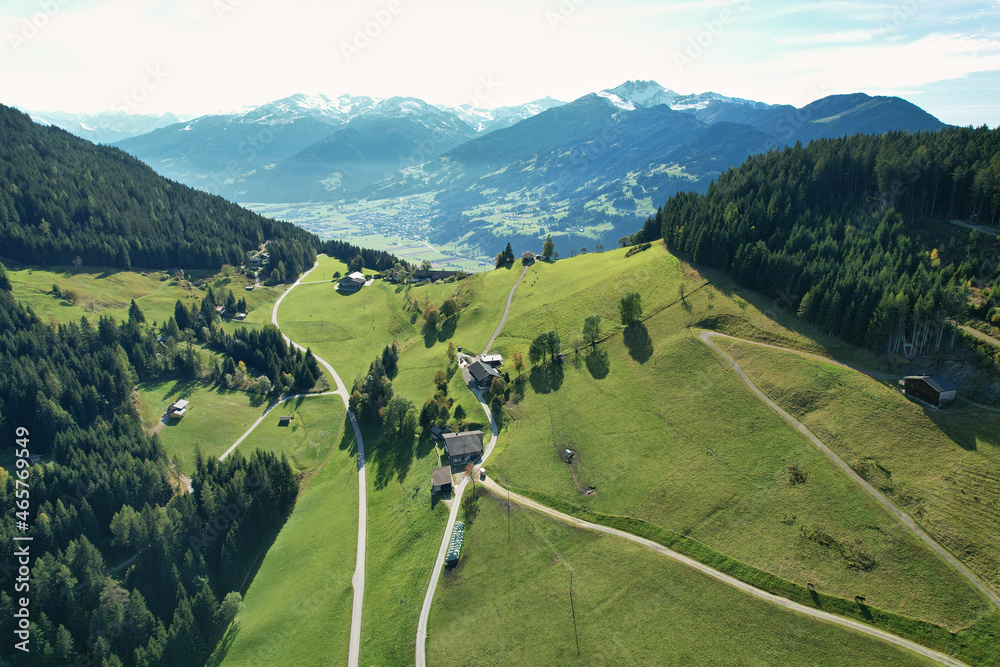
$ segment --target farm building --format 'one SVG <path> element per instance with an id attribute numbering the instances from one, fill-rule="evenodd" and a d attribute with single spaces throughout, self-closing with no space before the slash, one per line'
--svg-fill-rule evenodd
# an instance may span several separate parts
<path id="1" fill-rule="evenodd" d="M 339 290 L 347 292 L 355 292 L 361 289 L 365 283 L 365 278 L 363 274 L 359 272 L 354 272 L 340 279 L 338 286 Z"/>
<path id="2" fill-rule="evenodd" d="M 502 355 L 498 354 L 486 354 L 481 356 L 480 357 L 480 361 L 489 366 L 496 368 L 502 366 L 503 362 Z"/>
<path id="3" fill-rule="evenodd" d="M 942 407 L 955 398 L 957 393 L 957 388 L 952 383 L 942 376 L 906 376 L 902 382 L 904 394 L 910 397 L 916 398 L 932 405 Z"/>
<path id="4" fill-rule="evenodd" d="M 536 254 L 532 251 L 526 251 L 522 253 L 522 264 L 529 264 L 533 263 L 536 259 Z"/>
<path id="5" fill-rule="evenodd" d="M 446 455 L 449 459 L 452 466 L 463 466 L 469 463 L 473 463 L 481 458 L 483 453 L 483 432 L 478 430 L 455 433 L 442 433 Z"/>
<path id="6" fill-rule="evenodd" d="M 183 417 L 189 409 L 190 403 L 184 399 L 180 399 L 168 407 L 167 412 L 168 417 L 174 419 L 179 419 Z"/>
<path id="7" fill-rule="evenodd" d="M 292 420 L 292 416 L 291 416 L 285 415 L 287 416 L 281 416 L 279 419 L 279 426 L 288 426 Z"/>
<path id="8" fill-rule="evenodd" d="M 432 438 L 437 439 L 443 439 L 442 436 L 445 433 L 452 433 L 450 427 L 441 428 L 437 426 L 431 426 L 430 431 Z"/>
<path id="9" fill-rule="evenodd" d="M 442 466 L 434 469 L 432 473 L 432 493 L 444 492 L 445 493 L 450 493 L 452 489 L 452 477 L 450 467 L 446 466 Z"/>
<path id="10" fill-rule="evenodd" d="M 488 389 L 494 379 L 501 376 L 492 366 L 485 364 L 481 361 L 477 361 L 469 365 L 469 371 L 473 382 L 479 389 Z"/>
<path id="11" fill-rule="evenodd" d="M 457 271 L 445 270 L 416 270 L 411 275 L 411 282 L 423 281 L 432 282 L 438 280 L 445 280 L 457 275 Z"/>

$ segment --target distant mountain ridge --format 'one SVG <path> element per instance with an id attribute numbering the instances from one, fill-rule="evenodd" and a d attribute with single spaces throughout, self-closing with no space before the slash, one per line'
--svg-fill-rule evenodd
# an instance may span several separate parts
<path id="1" fill-rule="evenodd" d="M 132 114 L 125 111 L 108 111 L 92 113 L 38 112 L 21 109 L 31 116 L 32 120 L 39 124 L 57 126 L 75 135 L 93 142 L 107 144 L 145 134 L 166 126 L 181 122 L 183 119 L 172 113 L 156 114 Z"/>
<path id="2" fill-rule="evenodd" d="M 483 216 L 497 219 L 517 207 L 517 218 L 536 218 L 535 234 L 578 236 L 629 231 L 674 193 L 686 190 L 704 191 L 712 180 L 753 154 L 818 139 L 865 133 L 937 130 L 947 126 L 918 107 L 900 98 L 857 93 L 824 97 L 800 108 L 707 92 L 683 95 L 652 81 L 635 80 L 564 103 L 548 97 L 528 104 L 488 110 L 465 106 L 451 108 L 408 97 L 384 98 L 298 94 L 264 104 L 196 118 L 115 143 L 166 176 L 236 201 L 260 203 L 333 202 L 430 194 L 435 228 L 430 237 L 438 242 L 458 238 L 485 246 L 498 240 L 483 232 Z"/>

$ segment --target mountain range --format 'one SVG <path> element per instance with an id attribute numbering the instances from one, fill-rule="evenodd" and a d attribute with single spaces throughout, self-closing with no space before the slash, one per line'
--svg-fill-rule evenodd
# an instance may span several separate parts
<path id="1" fill-rule="evenodd" d="M 359 96 L 294 95 L 280 100 L 167 125 L 114 143 L 166 176 L 235 201 L 264 204 L 372 200 L 428 194 L 433 200 L 431 239 L 440 242 L 462 238 L 468 244 L 492 247 L 501 234 L 532 236 L 550 233 L 593 239 L 628 231 L 677 191 L 703 191 L 721 174 L 756 153 L 817 139 L 867 133 L 934 131 L 946 125 L 905 99 L 860 93 L 828 96 L 799 108 L 722 95 L 717 93 L 680 94 L 653 81 L 628 81 L 617 87 L 585 95 L 566 104 L 549 97 L 519 106 L 494 109 L 436 106 L 412 97 L 375 98 Z"/>

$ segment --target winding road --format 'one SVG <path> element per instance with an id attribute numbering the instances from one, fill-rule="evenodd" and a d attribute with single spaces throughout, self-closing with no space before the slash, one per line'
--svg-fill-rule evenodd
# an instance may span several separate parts
<path id="1" fill-rule="evenodd" d="M 365 456 L 363 439 L 356 419 L 349 409 L 349 396 L 346 386 L 332 365 L 314 353 L 317 362 L 327 370 L 335 383 L 337 389 L 317 394 L 299 394 L 282 398 L 268 407 L 265 411 L 229 449 L 219 457 L 221 461 L 229 456 L 267 416 L 276 406 L 291 400 L 316 396 L 339 395 L 347 411 L 347 416 L 353 429 L 357 446 L 357 460 L 359 480 L 359 509 L 356 569 L 352 579 L 352 586 L 354 591 L 349 649 L 349 667 L 357 667 L 359 663 L 361 630 L 365 581 L 365 569 L 367 534 L 367 506 Z M 303 281 L 318 265 L 317 261 L 310 270 L 305 273 L 279 297 L 272 308 L 271 323 L 278 327 L 278 310 L 283 299 L 296 287 L 302 284 L 310 284 L 329 281 Z M 282 332 L 283 339 L 289 344 L 302 351 L 307 350 Z"/>
<path id="2" fill-rule="evenodd" d="M 699 339 L 720 355 L 757 397 L 811 442 L 849 477 L 871 496 L 900 523 L 935 552 L 995 606 L 1000 607 L 1000 596 L 965 565 L 929 535 L 905 512 L 862 477 L 817 437 L 802 423 L 779 406 L 754 384 L 737 361 L 713 342 L 713 338 L 720 337 L 771 348 L 829 362 L 839 366 L 850 368 L 839 362 L 816 355 L 777 346 L 749 341 L 712 331 L 704 331 L 699 335 Z"/>
<path id="3" fill-rule="evenodd" d="M 707 575 L 712 578 L 761 599 L 802 614 L 863 633 L 912 651 L 946 665 L 960 666 L 965 664 L 955 658 L 860 622 L 819 610 L 767 592 L 714 569 L 657 543 L 624 531 L 585 521 L 562 513 L 511 491 L 488 477 L 481 483 L 501 497 L 509 497 L 510 501 L 577 527 L 622 538 L 649 548 L 660 554 Z"/>
<path id="4" fill-rule="evenodd" d="M 463 494 L 469 478 L 463 474 L 461 480 L 453 492 L 448 520 L 442 541 L 439 549 L 420 613 L 416 638 L 416 652 L 415 659 L 416 667 L 426 667 L 426 650 L 427 628 L 431 606 L 444 564 L 451 536 L 457 517 Z M 501 320 L 482 353 L 487 354 L 504 326 L 509 312 L 514 294 L 530 267 L 528 264 L 523 269 L 509 292 Z M 495 445 L 499 430 L 481 391 L 476 390 L 469 386 L 490 421 L 492 435 L 489 442 L 485 444 L 481 463 L 485 463 Z"/>
<path id="5" fill-rule="evenodd" d="M 822 611 L 764 591 L 654 542 L 620 530 L 584 521 L 557 511 L 506 489 L 487 477 L 484 483 L 490 489 L 501 494 L 508 494 L 511 501 L 574 526 L 616 536 L 637 543 L 753 596 L 807 616 L 854 630 L 906 649 L 945 665 L 962 666 L 966 664 L 950 656 L 863 623 Z M 700 335 L 701 340 L 725 359 L 758 398 L 804 435 L 846 473 L 874 497 L 895 517 L 936 552 L 989 600 L 1000 607 L 1000 598 L 970 570 L 916 525 L 913 520 L 861 477 L 803 425 L 773 402 L 752 382 L 739 365 L 711 340 L 715 336 L 731 337 L 708 330 Z M 427 624 L 434 596 L 468 477 L 463 475 L 453 497 L 448 521 L 421 610 L 416 637 L 415 663 L 417 667 L 426 667 Z M 491 424 L 492 437 L 484 449 L 483 462 L 488 458 L 497 440 L 498 426 L 480 392 L 473 390 Z M 507 317 L 515 291 L 527 270 L 526 266 L 509 293 L 501 321 L 483 352 L 487 353 L 502 329 Z M 846 366 L 820 356 L 765 344 L 766 346 Z"/>

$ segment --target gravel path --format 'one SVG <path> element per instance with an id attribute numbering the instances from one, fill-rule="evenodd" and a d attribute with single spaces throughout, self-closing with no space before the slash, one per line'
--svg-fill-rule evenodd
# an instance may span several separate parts
<path id="1" fill-rule="evenodd" d="M 1000 607 L 1000 597 L 983 581 L 965 565 L 929 535 L 905 512 L 861 476 L 809 430 L 806 426 L 780 407 L 755 385 L 736 361 L 711 340 L 721 336 L 747 343 L 751 342 L 710 331 L 703 331 L 698 338 L 721 356 L 758 398 L 809 440 L 826 456 L 904 526 L 934 551 L 995 606 Z M 772 345 L 765 346 L 806 356 L 843 366 L 838 362 L 818 356 Z"/>

